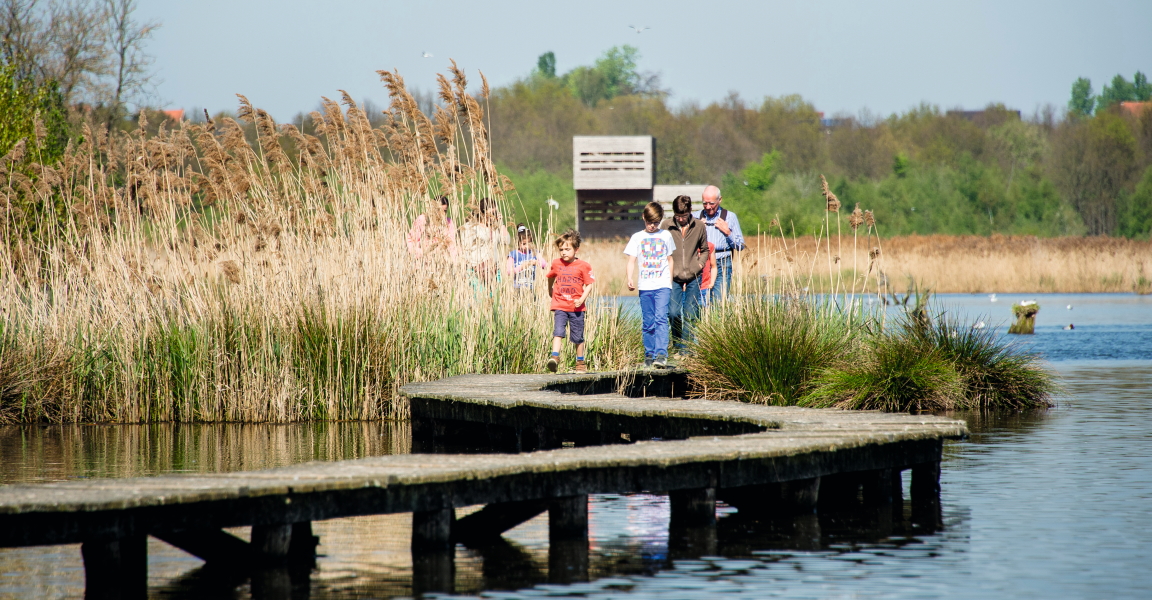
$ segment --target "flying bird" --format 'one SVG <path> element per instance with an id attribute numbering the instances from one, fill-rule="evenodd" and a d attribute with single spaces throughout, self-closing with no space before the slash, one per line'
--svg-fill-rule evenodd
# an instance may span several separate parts
<path id="1" fill-rule="evenodd" d="M 434 57 L 434 55 L 425 51 L 422 52 L 422 57 L 425 58 L 429 58 Z"/>
<path id="2" fill-rule="evenodd" d="M 642 27 L 638 27 L 633 25 L 629 25 L 629 27 L 635 30 L 637 34 L 639 34 L 646 30 L 648 30 L 651 28 L 646 26 Z"/>

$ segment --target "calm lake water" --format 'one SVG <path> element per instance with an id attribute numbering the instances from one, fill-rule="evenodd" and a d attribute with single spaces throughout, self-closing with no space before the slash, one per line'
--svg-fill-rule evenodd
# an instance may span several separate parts
<path id="1" fill-rule="evenodd" d="M 946 445 L 942 475 L 944 530 L 927 536 L 913 531 L 884 532 L 821 514 L 806 543 L 783 540 L 743 522 L 736 510 L 721 506 L 718 556 L 676 561 L 668 556 L 667 497 L 648 495 L 593 495 L 590 506 L 591 582 L 567 585 L 547 585 L 547 515 L 512 530 L 500 555 L 486 557 L 460 547 L 457 552 L 457 590 L 464 596 L 492 598 L 617 598 L 704 599 L 721 595 L 752 598 L 958 597 L 968 598 L 1148 598 L 1152 584 L 1152 296 L 1043 294 L 998 296 L 940 295 L 946 307 L 1005 330 L 1012 302 L 1030 298 L 1042 303 L 1036 334 L 1017 340 L 1046 356 L 1066 387 L 1055 408 L 1042 412 L 985 416 L 966 415 L 973 436 Z M 0 428 L 0 483 L 255 469 L 313 460 L 330 460 L 409 451 L 410 431 L 402 424 L 337 423 L 282 426 L 115 426 Z M 408 514 L 317 522 L 321 556 L 306 596 L 335 599 L 400 597 L 412 594 Z M 78 545 L 0 550 L 0 598 L 82 598 L 83 570 Z M 150 595 L 157 598 L 252 597 L 248 584 L 222 589 L 203 579 L 199 560 L 152 539 L 149 546 Z"/>

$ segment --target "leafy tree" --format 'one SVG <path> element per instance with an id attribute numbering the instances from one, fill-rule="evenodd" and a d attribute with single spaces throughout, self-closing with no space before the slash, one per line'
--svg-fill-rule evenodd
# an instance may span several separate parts
<path id="1" fill-rule="evenodd" d="M 780 157 L 780 153 L 777 149 L 772 152 L 764 154 L 759 162 L 754 162 L 748 165 L 741 173 L 743 180 L 750 189 L 758 191 L 763 191 L 768 189 L 775 181 L 777 176 L 777 167 Z"/>
<path id="2" fill-rule="evenodd" d="M 54 164 L 63 154 L 70 136 L 70 129 L 63 96 L 55 82 L 47 82 L 39 86 L 30 77 L 20 78 L 18 69 L 13 65 L 2 65 L 0 69 L 0 156 L 6 156 L 21 139 L 25 141 L 24 161 L 32 160 L 44 164 Z"/>
<path id="3" fill-rule="evenodd" d="M 1131 83 L 1118 73 L 1113 79 L 1110 86 L 1106 85 L 1102 90 L 1098 102 L 1099 108 L 1105 108 L 1121 102 L 1134 101 L 1148 101 L 1152 96 L 1152 87 L 1149 83 L 1146 76 L 1137 70 Z"/>
<path id="4" fill-rule="evenodd" d="M 1134 192 L 1126 197 L 1121 208 L 1119 231 L 1122 236 L 1130 237 L 1149 238 L 1152 234 L 1152 166 L 1149 166 L 1144 172 L 1140 182 L 1136 187 Z"/>
<path id="5" fill-rule="evenodd" d="M 1133 83 L 1133 88 L 1136 101 L 1147 101 L 1152 100 L 1152 84 L 1149 83 L 1147 78 L 1143 73 L 1138 71 L 1134 76 Z"/>
<path id="6" fill-rule="evenodd" d="M 906 154 L 902 152 L 895 154 L 892 169 L 894 175 L 899 178 L 903 178 L 906 177 L 910 168 L 910 160 Z"/>
<path id="7" fill-rule="evenodd" d="M 1089 79 L 1081 77 L 1072 84 L 1071 99 L 1068 106 L 1070 111 L 1074 114 L 1081 116 L 1090 116 L 1093 112 L 1095 107 L 1096 99 L 1093 95 L 1091 83 Z"/>
<path id="8" fill-rule="evenodd" d="M 1138 147 L 1136 139 L 1125 119 L 1115 113 L 1103 111 L 1090 119 L 1068 124 L 1060 130 L 1054 140 L 1053 175 L 1065 195 L 1082 218 L 1090 235 L 1113 235 L 1117 228 L 1117 203 L 1139 167 L 1137 161 Z"/>
<path id="9" fill-rule="evenodd" d="M 1117 74 L 1113 79 L 1110 86 L 1106 84 L 1102 89 L 1098 101 L 1098 107 L 1104 109 L 1115 104 L 1126 101 L 1132 101 L 1136 99 L 1135 90 L 1134 85 L 1121 75 Z"/>
<path id="10" fill-rule="evenodd" d="M 596 106 L 598 102 L 638 92 L 643 79 L 637 71 L 637 61 L 640 56 L 638 49 L 629 45 L 609 48 L 591 67 L 585 66 L 578 67 L 564 76 L 573 95 L 589 106 Z"/>
<path id="11" fill-rule="evenodd" d="M 556 58 L 554 52 L 548 51 L 538 57 L 536 74 L 548 79 L 552 79 L 556 77 Z"/>

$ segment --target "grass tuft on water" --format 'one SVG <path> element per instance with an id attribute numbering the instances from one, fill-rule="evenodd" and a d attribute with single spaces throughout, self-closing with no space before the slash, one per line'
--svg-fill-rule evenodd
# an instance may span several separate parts
<path id="1" fill-rule="evenodd" d="M 778 405 L 793 405 L 805 393 L 812 378 L 819 372 L 837 363 L 851 348 L 854 341 L 845 321 L 833 315 L 827 307 L 806 299 L 785 300 L 756 295 L 743 297 L 735 297 L 706 311 L 695 331 L 696 338 L 690 358 L 686 362 L 696 386 L 708 395 Z"/>
<path id="2" fill-rule="evenodd" d="M 1054 376 L 1042 366 L 1040 357 L 1007 341 L 994 328 L 975 329 L 944 313 L 930 318 L 926 310 L 911 311 L 885 328 L 878 315 L 851 314 L 830 303 L 760 294 L 736 297 L 709 309 L 701 321 L 688 363 L 697 395 L 782 405 L 905 412 L 1002 409 L 1017 410 L 1050 406 L 1050 398 L 1057 388 Z"/>
<path id="3" fill-rule="evenodd" d="M 833 367 L 822 370 L 812 383 L 811 388 L 797 403 L 805 407 L 881 410 L 892 412 L 942 411 L 956 409 L 963 401 L 964 381 L 951 362 L 939 351 L 923 346 L 919 341 L 897 333 L 872 336 L 864 340 L 863 351 Z"/>

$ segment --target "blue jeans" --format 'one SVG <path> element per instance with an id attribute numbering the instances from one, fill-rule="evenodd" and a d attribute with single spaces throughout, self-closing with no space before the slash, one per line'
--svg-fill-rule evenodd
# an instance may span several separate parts
<path id="1" fill-rule="evenodd" d="M 720 301 L 727 297 L 731 289 L 732 273 L 732 257 L 731 255 L 723 257 L 716 257 L 716 278 L 713 286 L 710 301 Z"/>
<path id="2" fill-rule="evenodd" d="M 682 284 L 674 281 L 672 290 L 669 317 L 671 328 L 671 337 L 677 350 L 683 350 L 686 341 L 692 341 L 692 326 L 699 316 L 700 297 L 701 295 L 699 278 L 695 278 L 686 284 Z"/>
<path id="3" fill-rule="evenodd" d="M 666 356 L 669 342 L 668 319 L 668 308 L 671 291 L 668 287 L 654 290 L 639 290 L 639 296 L 642 319 L 642 336 L 646 359 L 660 356 Z"/>

